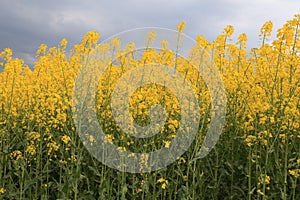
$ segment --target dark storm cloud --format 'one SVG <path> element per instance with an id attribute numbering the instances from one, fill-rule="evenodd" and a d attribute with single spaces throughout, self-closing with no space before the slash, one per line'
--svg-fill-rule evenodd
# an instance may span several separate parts
<path id="1" fill-rule="evenodd" d="M 68 21 L 63 14 L 64 11 L 67 7 L 51 1 L 44 1 L 46 4 L 37 3 L 43 1 L 2 1 L 0 11 L 0 49 L 7 47 L 12 48 L 16 55 L 24 57 L 27 61 L 32 62 L 35 52 L 40 44 L 43 43 L 50 45 L 50 46 L 55 45 L 64 37 L 72 39 L 76 39 L 77 36 L 82 36 L 84 33 L 86 28 L 83 23 L 78 20 Z"/>
<path id="2" fill-rule="evenodd" d="M 16 56 L 24 58 L 27 63 L 32 64 L 34 60 L 34 56 L 38 46 L 42 43 L 52 46 L 57 45 L 61 39 L 65 37 L 69 40 L 69 47 L 80 42 L 81 38 L 87 31 L 96 30 L 100 33 L 102 39 L 119 32 L 128 29 L 147 26 L 155 26 L 175 29 L 178 22 L 184 19 L 187 23 L 187 27 L 185 33 L 194 38 L 199 34 L 206 36 L 209 40 L 213 40 L 222 30 L 226 25 L 230 24 L 235 27 L 237 33 L 246 32 L 249 36 L 249 46 L 256 46 L 258 42 L 259 29 L 264 22 L 271 19 L 275 24 L 275 28 L 282 26 L 285 21 L 292 18 L 293 14 L 300 13 L 300 2 L 297 0 L 286 1 L 282 0 L 265 0 L 261 1 L 255 0 L 250 1 L 230 0 L 175 0 L 171 1 L 167 0 L 129 0 L 125 1 L 115 0 L 108 1 L 94 0 L 67 0 L 63 1 L 55 0 L 48 1 L 40 0 L 1 0 L 0 5 L 0 49 L 7 47 L 12 48 Z"/>

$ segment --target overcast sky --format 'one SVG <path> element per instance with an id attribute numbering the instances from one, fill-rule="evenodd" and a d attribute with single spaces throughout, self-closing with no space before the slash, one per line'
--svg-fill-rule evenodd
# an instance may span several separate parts
<path id="1" fill-rule="evenodd" d="M 27 64 L 32 65 L 35 59 L 35 53 L 40 44 L 44 43 L 50 46 L 57 45 L 62 38 L 68 38 L 70 49 L 75 43 L 79 43 L 86 32 L 93 30 L 97 30 L 100 34 L 102 40 L 119 32 L 133 28 L 154 26 L 175 29 L 178 22 L 182 20 L 187 22 L 185 33 L 194 38 L 198 35 L 203 35 L 211 41 L 229 24 L 235 26 L 236 34 L 246 32 L 249 38 L 248 47 L 257 47 L 259 43 L 258 33 L 260 28 L 265 21 L 273 20 L 275 30 L 283 25 L 287 19 L 292 19 L 294 14 L 300 14 L 300 0 L 190 0 L 46 0 L 0 0 L 0 50 L 9 47 L 14 51 L 15 56 L 23 58 Z"/>

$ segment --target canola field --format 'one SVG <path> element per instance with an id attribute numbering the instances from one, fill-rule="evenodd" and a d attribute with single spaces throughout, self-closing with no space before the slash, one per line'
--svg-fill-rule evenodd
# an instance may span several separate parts
<path id="1" fill-rule="evenodd" d="M 197 59 L 199 47 L 211 53 L 211 61 L 218 70 L 226 91 L 226 111 L 225 122 L 219 141 L 207 156 L 194 161 L 209 128 L 211 116 L 211 100 L 210 93 L 201 75 L 192 64 L 168 49 L 168 41 L 161 41 L 161 49 L 150 48 L 155 39 L 155 32 L 150 33 L 145 39 L 146 48 L 142 51 L 137 50 L 134 43 L 128 43 L 125 48 L 121 47 L 122 40 L 115 38 L 108 42 L 99 44 L 100 33 L 93 31 L 86 33 L 81 42 L 71 47 L 67 47 L 68 40 L 64 39 L 56 46 L 51 48 L 42 43 L 36 53 L 37 59 L 32 69 L 20 58 L 15 58 L 11 49 L 7 48 L 0 52 L 1 69 L 0 76 L 0 199 L 182 199 L 300 199 L 300 15 L 296 15 L 277 30 L 275 39 L 270 39 L 273 28 L 272 21 L 267 21 L 261 28 L 257 39 L 261 45 L 256 48 L 247 48 L 247 33 L 240 33 L 237 38 L 233 38 L 234 27 L 228 25 L 213 41 L 209 41 L 203 36 L 197 36 L 195 46 L 190 51 L 190 56 Z M 175 71 L 184 77 L 195 93 L 199 108 L 200 122 L 195 138 L 185 153 L 165 168 L 149 172 L 127 173 L 108 167 L 91 155 L 78 135 L 74 122 L 72 108 L 74 86 L 78 72 L 84 63 L 99 52 L 101 61 L 108 59 L 111 63 L 100 80 L 97 89 L 95 108 L 100 125 L 105 133 L 105 143 L 116 144 L 121 152 L 150 152 L 163 148 L 169 148 L 179 128 L 182 115 L 179 101 L 171 90 L 160 84 L 147 84 L 135 91 L 129 100 L 129 111 L 134 121 L 142 127 L 150 124 L 151 106 L 158 104 L 163 106 L 167 119 L 158 134 L 152 137 L 140 138 L 133 137 L 121 129 L 115 121 L 111 106 L 111 96 L 119 79 L 132 69 L 151 64 L 158 64 L 168 67 L 176 66 Z M 185 23 L 181 21 L 177 28 L 179 35 L 184 31 Z M 87 141 L 93 144 L 95 140 L 94 135 L 86 135 Z M 146 156 L 142 162 L 147 162 Z M 121 54 L 125 51 L 132 53 Z"/>

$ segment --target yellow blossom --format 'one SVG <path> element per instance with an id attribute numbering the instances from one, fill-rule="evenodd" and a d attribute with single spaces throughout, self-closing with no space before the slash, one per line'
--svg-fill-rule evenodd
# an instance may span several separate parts
<path id="1" fill-rule="evenodd" d="M 0 194 L 4 194 L 6 192 L 5 188 L 0 188 Z"/>
<path id="2" fill-rule="evenodd" d="M 184 28 L 185 30 L 186 22 L 184 21 L 182 21 L 178 23 L 177 28 L 178 33 L 179 32 L 183 32 Z"/>
<path id="3" fill-rule="evenodd" d="M 62 141 L 66 144 L 68 144 L 71 140 L 71 138 L 69 136 L 65 135 L 62 136 Z"/>

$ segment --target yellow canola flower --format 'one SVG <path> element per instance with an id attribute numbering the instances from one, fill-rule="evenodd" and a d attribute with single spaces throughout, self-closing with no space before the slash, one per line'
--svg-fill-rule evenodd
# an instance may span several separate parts
<path id="1" fill-rule="evenodd" d="M 163 142 L 166 148 L 169 148 L 170 146 L 171 141 L 169 141 L 163 140 Z"/>
<path id="2" fill-rule="evenodd" d="M 157 183 L 161 183 L 165 181 L 165 179 L 163 178 L 159 178 L 157 181 Z"/>
<path id="3" fill-rule="evenodd" d="M 162 189 L 166 189 L 167 185 L 168 185 L 168 181 L 167 181 L 163 183 L 161 187 Z"/>
<path id="4" fill-rule="evenodd" d="M 4 188 L 0 188 L 0 194 L 4 194 L 6 191 L 6 189 Z"/>
<path id="5" fill-rule="evenodd" d="M 69 136 L 65 135 L 63 135 L 61 139 L 65 144 L 68 144 L 71 140 L 71 138 Z"/>
<path id="6" fill-rule="evenodd" d="M 289 174 L 293 176 L 293 177 L 297 179 L 298 177 L 299 179 L 300 173 L 300 169 L 296 169 L 292 170 L 289 170 Z"/>
<path id="7" fill-rule="evenodd" d="M 265 35 L 266 36 L 270 36 L 273 28 L 273 24 L 272 21 L 268 21 L 264 23 L 260 30 L 260 34 L 261 36 Z"/>
<path id="8" fill-rule="evenodd" d="M 162 189 L 166 189 L 166 188 L 168 184 L 168 180 L 167 180 L 163 178 L 159 178 L 157 181 L 157 183 L 162 183 L 161 187 Z"/>
<path id="9" fill-rule="evenodd" d="M 234 27 L 231 25 L 229 25 L 224 28 L 224 32 L 227 37 L 230 37 L 234 32 Z"/>
<path id="10" fill-rule="evenodd" d="M 14 150 L 16 151 L 13 151 L 10 155 L 11 158 L 17 160 L 21 159 L 23 156 L 22 157 L 22 152 L 18 150 Z"/>
<path id="11" fill-rule="evenodd" d="M 184 21 L 182 21 L 178 23 L 177 28 L 178 33 L 179 32 L 183 32 L 183 30 L 184 30 L 186 26 L 186 22 Z"/>
<path id="12" fill-rule="evenodd" d="M 5 48 L 4 51 L 3 50 L 0 54 L 0 58 L 4 58 L 2 59 L 9 61 L 11 58 L 13 53 L 11 49 L 9 48 Z"/>
<path id="13" fill-rule="evenodd" d="M 60 43 L 61 46 L 65 48 L 66 47 L 68 42 L 66 38 L 63 38 Z"/>
<path id="14" fill-rule="evenodd" d="M 36 147 L 32 145 L 29 145 L 29 147 L 28 145 L 25 151 L 25 152 L 30 154 L 32 156 L 36 154 Z"/>

